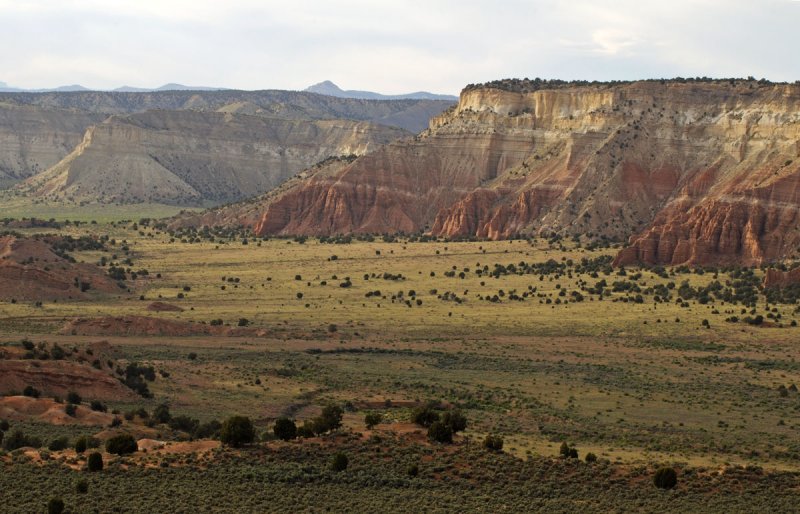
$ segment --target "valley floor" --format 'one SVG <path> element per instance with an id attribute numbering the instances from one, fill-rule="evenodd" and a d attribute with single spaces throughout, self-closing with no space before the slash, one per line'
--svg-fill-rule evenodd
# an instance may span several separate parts
<path id="1" fill-rule="evenodd" d="M 763 295 L 760 270 L 610 269 L 611 248 L 590 249 L 573 241 L 444 242 L 376 239 L 338 244 L 314 240 L 254 239 L 246 234 L 171 232 L 150 222 L 65 226 L 58 231 L 73 236 L 107 234 L 106 249 L 73 251 L 75 259 L 123 269 L 126 289 L 80 301 L 0 301 L 0 354 L 44 371 L 55 362 L 41 357 L 58 345 L 80 366 L 101 355 L 98 369 L 113 376 L 132 363 L 152 367 L 156 373 L 147 383 L 152 399 L 134 395 L 103 400 L 121 414 L 168 404 L 173 416 L 185 415 L 202 423 L 246 413 L 267 441 L 241 450 L 192 451 L 168 458 L 147 452 L 115 460 L 100 474 L 83 473 L 84 461 L 71 453 L 52 452 L 42 464 L 40 450 L 14 450 L 0 455 L 0 500 L 19 513 L 43 508 L 42 497 L 60 495 L 76 511 L 259 511 L 298 510 L 483 511 L 791 511 L 800 499 L 800 355 L 795 298 Z M 286 443 L 271 440 L 272 422 L 281 415 L 309 421 L 331 402 L 345 407 L 344 428 L 332 435 Z M 459 406 L 469 423 L 452 446 L 427 442 L 423 429 L 410 423 L 413 409 L 430 401 Z M 0 411 L 0 417 L 42 440 L 108 433 L 105 426 L 56 426 L 20 412 Z M 162 441 L 189 439 L 188 434 L 132 416 L 115 429 Z M 670 492 L 654 488 L 652 474 L 661 465 L 678 469 L 679 485 Z M 345 472 L 333 473 L 327 464 L 335 450 L 346 452 L 351 464 Z M 504 438 L 503 453 L 489 452 L 480 444 L 488 433 Z M 373 431 L 365 429 L 364 416 L 380 412 L 383 422 Z M 563 441 L 578 450 L 579 460 L 558 457 Z M 79 478 L 90 482 L 87 495 L 74 493 Z M 25 359 L 23 345 L 40 346 Z M 417 477 L 406 473 L 412 464 L 420 466 Z M 595 463 L 583 462 L 589 452 L 598 457 Z M 47 383 L 36 384 L 47 397 Z"/>

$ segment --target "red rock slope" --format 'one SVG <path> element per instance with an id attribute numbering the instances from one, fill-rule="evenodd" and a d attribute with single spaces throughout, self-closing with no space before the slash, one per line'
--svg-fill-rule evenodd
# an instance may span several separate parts
<path id="1" fill-rule="evenodd" d="M 397 142 L 356 160 L 334 173 L 310 174 L 264 204 L 253 225 L 258 235 L 285 234 L 327 235 L 357 232 L 429 232 L 435 235 L 504 238 L 520 233 L 594 234 L 623 239 L 632 235 L 630 246 L 617 257 L 617 264 L 643 263 L 732 263 L 755 264 L 793 255 L 800 242 L 798 218 L 800 162 L 800 85 L 759 84 L 755 81 L 707 82 L 653 81 L 614 85 L 563 86 L 555 89 L 472 87 L 463 91 L 457 107 L 431 120 L 430 128 L 412 141 Z"/>

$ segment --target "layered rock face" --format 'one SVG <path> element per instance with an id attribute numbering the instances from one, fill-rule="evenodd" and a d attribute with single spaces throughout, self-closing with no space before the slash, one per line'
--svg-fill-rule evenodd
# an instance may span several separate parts
<path id="1" fill-rule="evenodd" d="M 334 97 L 306 92 L 273 90 L 253 91 L 222 90 L 214 91 L 103 92 L 95 91 L 78 92 L 18 93 L 0 93 L 0 103 L 36 106 L 46 109 L 70 110 L 106 114 L 128 114 L 156 110 L 189 110 L 211 112 L 218 111 L 301 120 L 328 119 L 346 119 L 370 122 L 397 127 L 416 133 L 426 128 L 430 117 L 438 114 L 454 104 L 449 100 L 408 99 L 404 100 L 370 100 Z"/>
<path id="2" fill-rule="evenodd" d="M 27 194 L 54 199 L 129 203 L 150 202 L 184 205 L 215 204 L 239 200 L 265 192 L 298 172 L 331 155 L 362 154 L 385 143 L 410 134 L 400 129 L 363 122 L 344 120 L 305 121 L 226 113 L 181 111 L 150 111 L 126 116 L 114 116 L 88 129 L 81 143 L 61 161 L 48 170 L 28 180 L 19 189 Z"/>
<path id="3" fill-rule="evenodd" d="M 430 129 L 411 141 L 398 142 L 356 160 L 334 175 L 311 176 L 269 202 L 254 229 L 260 234 L 328 235 L 352 232 L 405 232 L 428 231 L 435 235 L 504 238 L 521 233 L 597 234 L 620 239 L 635 234 L 629 247 L 618 256 L 617 263 L 708 263 L 731 262 L 753 264 L 788 256 L 798 247 L 797 187 L 800 174 L 800 86 L 733 82 L 642 82 L 620 85 L 592 85 L 518 92 L 481 87 L 464 90 L 456 108 L 432 119 Z"/>
<path id="4" fill-rule="evenodd" d="M 91 125 L 105 119 L 104 115 L 60 109 L 45 109 L 33 106 L 17 105 L 0 103 L 0 182 L 24 179 L 45 170 L 60 161 L 80 143 L 87 128 Z"/>

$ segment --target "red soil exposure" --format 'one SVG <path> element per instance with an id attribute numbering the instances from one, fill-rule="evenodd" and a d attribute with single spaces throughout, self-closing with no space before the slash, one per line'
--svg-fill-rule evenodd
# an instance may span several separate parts
<path id="1" fill-rule="evenodd" d="M 48 398 L 34 398 L 22 396 L 8 396 L 0 399 L 0 418 L 15 421 L 37 421 L 57 425 L 70 425 L 103 426 L 110 424 L 114 417 L 112 414 L 94 411 L 83 405 L 77 406 L 74 417 L 67 415 L 65 411 L 65 405 Z"/>
<path id="2" fill-rule="evenodd" d="M 182 312 L 185 310 L 181 307 L 163 302 L 153 302 L 147 306 L 147 311 L 160 312 Z"/>
<path id="3" fill-rule="evenodd" d="M 765 289 L 782 288 L 795 285 L 800 283 L 800 268 L 796 268 L 786 272 L 773 268 L 771 268 L 766 270 L 763 283 Z"/>
<path id="4" fill-rule="evenodd" d="M 213 326 L 204 324 L 142 316 L 126 316 L 122 317 L 78 318 L 68 322 L 61 331 L 62 334 L 100 336 L 197 336 L 201 335 L 224 336 L 254 336 L 259 337 L 266 336 L 267 332 L 263 329 L 240 327 Z"/>
<path id="5" fill-rule="evenodd" d="M 1 236 L 0 241 L 0 300 L 34 300 L 79 299 L 95 292 L 111 293 L 120 291 L 118 284 L 104 273 L 102 269 L 94 265 L 72 263 L 54 253 L 50 246 L 42 240 L 18 238 L 14 236 Z M 89 288 L 86 292 L 81 291 L 80 283 L 89 283 Z"/>
<path id="6" fill-rule="evenodd" d="M 111 400 L 117 400 L 136 397 L 134 393 L 115 378 L 110 373 L 95 369 L 87 363 L 83 364 L 62 360 L 55 361 L 23 360 L 0 360 L 0 393 L 5 394 L 22 391 L 29 385 L 39 390 L 44 395 L 65 398 L 68 392 L 73 391 L 88 399 Z"/>

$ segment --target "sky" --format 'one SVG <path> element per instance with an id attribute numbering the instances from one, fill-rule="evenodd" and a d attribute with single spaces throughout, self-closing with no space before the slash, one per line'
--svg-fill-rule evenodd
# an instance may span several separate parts
<path id="1" fill-rule="evenodd" d="M 401 0 L 135 0 L 0 0 L 0 80 L 14 87 L 42 88 L 73 84 L 104 90 L 120 86 L 155 87 L 171 82 L 242 89 L 301 89 L 328 78 L 344 89 L 360 89 L 395 94 L 417 91 L 456 94 L 467 84 L 514 77 L 601 80 L 700 76 L 765 78 L 776 81 L 800 81 L 800 0 Z"/>

